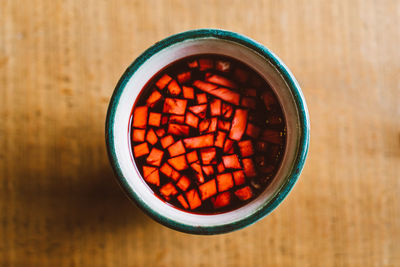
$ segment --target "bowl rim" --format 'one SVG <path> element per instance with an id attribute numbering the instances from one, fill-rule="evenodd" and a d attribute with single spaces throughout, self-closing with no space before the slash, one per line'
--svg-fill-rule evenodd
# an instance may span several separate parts
<path id="1" fill-rule="evenodd" d="M 197 29 L 183 32 L 170 36 L 154 44 L 135 59 L 122 75 L 113 92 L 109 105 L 106 118 L 105 131 L 105 136 L 108 156 L 113 169 L 120 186 L 130 199 L 141 209 L 152 218 L 163 225 L 182 232 L 194 234 L 218 234 L 225 233 L 240 229 L 250 225 L 261 219 L 270 213 L 280 204 L 293 188 L 304 166 L 308 151 L 310 135 L 310 126 L 308 110 L 305 100 L 300 87 L 293 75 L 284 63 L 266 47 L 250 38 L 234 32 L 218 29 Z M 269 203 L 249 216 L 237 221 L 222 225 L 202 227 L 185 224 L 167 218 L 151 209 L 132 189 L 123 175 L 117 159 L 114 143 L 114 121 L 117 107 L 122 93 L 131 77 L 141 66 L 145 61 L 160 51 L 168 47 L 181 42 L 192 39 L 202 39 L 204 38 L 213 38 L 220 39 L 237 43 L 251 49 L 271 63 L 278 71 L 287 84 L 294 98 L 294 101 L 297 107 L 299 118 L 298 152 L 295 158 L 292 169 L 276 195 L 271 199 Z"/>

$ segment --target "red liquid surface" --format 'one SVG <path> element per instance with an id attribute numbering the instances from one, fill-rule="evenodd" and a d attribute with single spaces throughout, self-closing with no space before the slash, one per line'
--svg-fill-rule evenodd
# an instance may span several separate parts
<path id="1" fill-rule="evenodd" d="M 145 86 L 132 109 L 130 134 L 133 158 L 144 180 L 157 196 L 174 207 L 188 212 L 202 214 L 214 214 L 230 211 L 241 207 L 257 197 L 260 193 L 264 191 L 273 179 L 281 163 L 286 143 L 286 128 L 284 116 L 278 100 L 266 81 L 261 78 L 259 74 L 244 63 L 226 56 L 206 54 L 188 57 L 172 63 L 154 76 Z"/>

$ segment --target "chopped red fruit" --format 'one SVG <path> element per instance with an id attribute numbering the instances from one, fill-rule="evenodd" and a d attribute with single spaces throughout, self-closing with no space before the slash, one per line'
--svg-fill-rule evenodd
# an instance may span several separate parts
<path id="1" fill-rule="evenodd" d="M 206 58 L 202 59 L 199 59 L 200 72 L 201 71 L 203 71 L 208 69 L 213 68 L 213 61 L 211 59 L 207 59 Z"/>
<path id="2" fill-rule="evenodd" d="M 232 116 L 233 112 L 233 107 L 230 105 L 226 103 L 223 103 L 222 106 L 222 115 L 226 118 L 230 118 Z"/>
<path id="3" fill-rule="evenodd" d="M 215 163 L 216 157 L 216 150 L 213 146 L 213 148 L 204 148 L 200 150 L 200 154 L 202 161 L 202 162 L 204 165 L 208 165 L 214 163 Z"/>
<path id="4" fill-rule="evenodd" d="M 234 148 L 232 147 L 225 153 L 228 154 L 233 154 L 234 152 Z"/>
<path id="5" fill-rule="evenodd" d="M 160 192 L 163 196 L 167 197 L 177 194 L 178 192 L 175 187 L 172 183 L 167 183 L 169 184 L 166 184 L 160 188 Z"/>
<path id="6" fill-rule="evenodd" d="M 215 179 L 213 179 L 203 184 L 198 187 L 199 188 L 200 196 L 201 194 L 201 199 L 204 200 L 216 194 L 217 193 L 217 189 Z"/>
<path id="7" fill-rule="evenodd" d="M 186 114 L 185 121 L 186 124 L 192 127 L 197 128 L 199 123 L 199 118 L 192 113 L 191 112 L 187 112 Z"/>
<path id="8" fill-rule="evenodd" d="M 217 147 L 223 148 L 225 139 L 226 137 L 226 133 L 221 131 L 217 131 L 217 136 L 216 134 L 214 145 Z"/>
<path id="9" fill-rule="evenodd" d="M 207 97 L 208 96 L 204 93 L 201 93 L 196 95 L 198 105 L 199 104 L 204 104 L 208 102 Z"/>
<path id="10" fill-rule="evenodd" d="M 198 157 L 197 152 L 198 151 L 194 150 L 186 154 L 187 160 L 190 164 L 191 163 L 198 161 Z"/>
<path id="11" fill-rule="evenodd" d="M 171 157 L 173 157 L 186 153 L 185 146 L 184 148 L 182 140 L 180 140 L 176 142 L 168 147 L 168 151 Z"/>
<path id="12" fill-rule="evenodd" d="M 178 135 L 182 135 L 186 136 L 189 135 L 189 126 L 177 124 L 171 123 L 169 125 L 168 123 L 168 128 L 167 132 L 171 134 Z"/>
<path id="13" fill-rule="evenodd" d="M 181 115 L 171 115 L 169 118 L 169 123 L 174 123 L 172 122 L 180 123 L 184 123 L 185 119 L 185 116 Z"/>
<path id="14" fill-rule="evenodd" d="M 182 176 L 176 184 L 182 191 L 186 191 L 190 185 L 190 179 L 185 176 Z"/>
<path id="15" fill-rule="evenodd" d="M 160 89 L 162 89 L 170 82 L 172 78 L 168 75 L 167 74 L 163 75 L 156 83 L 156 86 Z"/>
<path id="16" fill-rule="evenodd" d="M 165 113 L 169 113 L 179 115 L 184 115 L 185 113 L 187 102 L 188 101 L 183 99 L 169 98 L 165 98 L 163 109 L 164 114 Z"/>
<path id="17" fill-rule="evenodd" d="M 212 117 L 210 120 L 210 124 L 208 128 L 208 131 L 206 132 L 215 132 L 217 128 L 217 124 L 218 120 L 216 117 Z"/>
<path id="18" fill-rule="evenodd" d="M 222 162 L 221 162 L 217 165 L 217 169 L 218 173 L 223 173 L 225 170 L 225 168 Z"/>
<path id="19" fill-rule="evenodd" d="M 177 78 L 180 84 L 186 83 L 186 82 L 190 81 L 191 77 L 191 72 L 189 71 L 185 72 L 184 72 L 177 75 Z"/>
<path id="20" fill-rule="evenodd" d="M 154 171 L 150 174 L 144 177 L 145 181 L 152 184 L 159 186 L 160 184 L 159 172 L 160 171 L 156 170 Z"/>
<path id="21" fill-rule="evenodd" d="M 212 100 L 210 104 L 210 110 L 211 116 L 220 116 L 221 114 L 221 105 L 222 101 L 219 99 L 216 98 Z"/>
<path id="22" fill-rule="evenodd" d="M 216 176 L 218 187 L 218 191 L 221 192 L 225 191 L 233 187 L 234 185 L 233 178 L 231 173 L 225 173 L 223 174 L 219 174 Z"/>
<path id="23" fill-rule="evenodd" d="M 151 150 L 149 155 L 146 160 L 148 164 L 156 166 L 160 166 L 164 153 L 163 151 L 153 147 Z"/>
<path id="24" fill-rule="evenodd" d="M 179 195 L 178 197 L 177 195 L 177 199 L 180 203 L 184 209 L 188 209 L 189 207 L 189 206 L 183 195 Z"/>
<path id="25" fill-rule="evenodd" d="M 204 174 L 203 176 L 201 165 L 197 162 L 195 162 L 190 164 L 191 168 L 194 170 L 197 177 L 198 182 L 200 183 L 204 183 Z"/>
<path id="26" fill-rule="evenodd" d="M 182 87 L 183 89 L 183 94 L 184 98 L 189 99 L 194 99 L 194 89 L 191 87 L 184 86 Z"/>
<path id="27" fill-rule="evenodd" d="M 148 122 L 150 126 L 154 126 L 158 127 L 160 126 L 161 118 L 161 114 L 159 113 L 150 112 L 149 115 L 149 122 Z"/>
<path id="28" fill-rule="evenodd" d="M 261 130 L 260 129 L 260 128 L 251 123 L 248 123 L 246 131 L 246 135 L 247 135 L 255 139 L 257 139 L 259 135 Z"/>
<path id="29" fill-rule="evenodd" d="M 201 201 L 199 197 L 198 192 L 194 189 L 191 190 L 186 193 L 186 196 L 187 200 L 189 203 L 190 209 L 192 209 L 192 210 L 197 208 L 201 205 Z"/>
<path id="30" fill-rule="evenodd" d="M 197 60 L 192 60 L 194 61 L 188 62 L 188 67 L 191 68 L 197 68 L 198 67 L 198 63 Z"/>
<path id="31" fill-rule="evenodd" d="M 214 174 L 214 170 L 213 166 L 209 165 L 205 165 L 207 166 L 202 166 L 202 169 L 205 175 L 206 174 L 208 176 L 210 176 Z"/>
<path id="32" fill-rule="evenodd" d="M 241 103 L 241 105 L 248 108 L 255 109 L 256 107 L 256 100 L 254 98 L 250 97 L 243 97 Z"/>
<path id="33" fill-rule="evenodd" d="M 219 60 L 216 63 L 216 69 L 220 71 L 225 72 L 229 71 L 231 67 L 231 63 L 229 61 Z"/>
<path id="34" fill-rule="evenodd" d="M 214 135 L 212 134 L 204 134 L 206 135 L 202 135 L 195 137 L 186 138 L 183 140 L 186 148 L 193 149 L 207 147 L 213 146 L 214 142 Z"/>
<path id="35" fill-rule="evenodd" d="M 249 73 L 242 69 L 238 68 L 236 68 L 234 72 L 235 77 L 241 82 L 243 83 L 246 82 L 249 76 Z"/>
<path id="36" fill-rule="evenodd" d="M 147 134 L 146 139 L 146 141 L 153 145 L 157 143 L 158 139 L 157 135 L 156 134 L 153 129 L 150 129 Z"/>
<path id="37" fill-rule="evenodd" d="M 168 177 L 175 181 L 177 181 L 180 176 L 179 172 L 175 171 L 168 163 L 165 163 L 161 166 L 160 171 Z"/>
<path id="38" fill-rule="evenodd" d="M 145 179 L 147 177 L 151 174 L 158 169 L 155 167 L 145 166 L 144 164 L 143 169 L 143 175 Z"/>
<path id="39" fill-rule="evenodd" d="M 201 104 L 203 105 L 198 105 L 189 107 L 189 110 L 193 113 L 200 117 L 201 118 L 205 118 L 206 114 L 207 106 L 207 104 Z"/>
<path id="40" fill-rule="evenodd" d="M 168 147 L 170 145 L 174 143 L 174 138 L 170 135 L 168 135 L 160 139 L 161 144 L 164 149 Z"/>
<path id="41" fill-rule="evenodd" d="M 157 129 L 156 132 L 157 136 L 160 137 L 164 136 L 165 134 L 165 130 L 161 128 L 159 129 Z"/>
<path id="42" fill-rule="evenodd" d="M 210 123 L 210 119 L 205 119 L 201 121 L 199 125 L 199 129 L 200 133 L 202 133 L 208 130 Z"/>
<path id="43" fill-rule="evenodd" d="M 224 145 L 223 152 L 227 153 L 231 153 L 228 151 L 232 150 L 230 149 L 233 148 L 234 141 L 231 140 L 227 138 Z"/>
<path id="44" fill-rule="evenodd" d="M 212 83 L 226 87 L 229 87 L 235 89 L 237 88 L 237 85 L 232 81 L 222 76 L 214 74 L 206 74 L 206 81 Z"/>
<path id="45" fill-rule="evenodd" d="M 133 129 L 132 134 L 132 141 L 135 142 L 143 142 L 145 139 L 145 134 L 146 130 L 144 129 Z"/>
<path id="46" fill-rule="evenodd" d="M 242 159 L 242 161 L 244 172 L 247 177 L 252 177 L 256 176 L 256 172 L 253 160 L 250 158 L 244 158 L 246 159 Z"/>
<path id="47" fill-rule="evenodd" d="M 260 141 L 256 143 L 256 150 L 260 152 L 266 152 L 268 147 L 268 144 L 265 142 Z"/>
<path id="48" fill-rule="evenodd" d="M 245 131 L 247 124 L 248 111 L 246 110 L 240 109 L 236 109 L 232 122 L 231 130 L 230 131 L 229 138 L 238 141 L 241 139 Z"/>
<path id="49" fill-rule="evenodd" d="M 139 128 L 146 128 L 147 123 L 148 111 L 148 107 L 146 106 L 139 106 L 134 109 L 133 116 L 132 127 Z"/>
<path id="50" fill-rule="evenodd" d="M 168 85 L 168 90 L 171 95 L 176 96 L 180 94 L 182 90 L 178 83 L 174 80 L 172 80 Z"/>
<path id="51" fill-rule="evenodd" d="M 163 115 L 161 119 L 161 124 L 164 125 L 168 123 L 169 119 L 170 118 L 166 115 Z"/>
<path id="52" fill-rule="evenodd" d="M 247 88 L 249 89 L 245 89 L 245 94 L 248 96 L 256 97 L 257 95 L 257 90 L 252 88 Z"/>
<path id="53" fill-rule="evenodd" d="M 237 105 L 239 105 L 240 97 L 240 95 L 236 92 L 235 92 L 230 89 L 222 87 L 219 87 L 216 85 L 198 80 L 197 80 L 192 84 L 201 90 L 212 95 L 217 97 L 227 102 Z"/>
<path id="54" fill-rule="evenodd" d="M 225 121 L 220 119 L 219 121 L 218 119 L 218 129 L 228 131 L 230 130 L 231 123 L 229 121 Z"/>
<path id="55" fill-rule="evenodd" d="M 222 160 L 225 167 L 225 168 L 240 169 L 242 168 L 240 164 L 238 156 L 235 154 L 231 154 L 233 155 L 228 155 L 222 156 Z"/>
<path id="56" fill-rule="evenodd" d="M 211 198 L 211 200 L 213 204 L 214 208 L 221 208 L 226 206 L 231 203 L 231 193 L 227 191 L 228 192 L 225 192 L 221 193 L 214 198 Z"/>
<path id="57" fill-rule="evenodd" d="M 262 94 L 262 98 L 264 102 L 265 106 L 267 110 L 271 110 L 272 107 L 275 103 L 276 105 L 276 100 L 274 96 L 271 92 L 265 92 Z"/>
<path id="58" fill-rule="evenodd" d="M 144 142 L 140 144 L 133 147 L 134 155 L 136 157 L 140 157 L 148 154 L 149 152 L 149 150 L 147 142 Z"/>
<path id="59" fill-rule="evenodd" d="M 266 141 L 270 143 L 279 144 L 283 143 L 283 137 L 279 131 L 271 130 L 267 129 L 263 131 L 261 137 L 260 136 L 261 140 L 262 140 Z"/>
<path id="60" fill-rule="evenodd" d="M 185 155 L 180 155 L 182 156 L 178 156 L 168 159 L 168 163 L 174 168 L 179 171 L 187 169 L 188 167 Z"/>
<path id="61" fill-rule="evenodd" d="M 248 186 L 246 186 L 242 188 L 235 191 L 235 195 L 240 199 L 242 200 L 246 200 L 250 199 L 253 195 L 251 188 Z"/>
<path id="62" fill-rule="evenodd" d="M 160 100 L 162 96 L 160 92 L 157 91 L 159 90 L 154 90 L 151 95 L 150 95 L 146 101 L 147 105 L 151 107 L 152 107 Z"/>
<path id="63" fill-rule="evenodd" d="M 239 141 L 238 144 L 239 149 L 242 156 L 243 157 L 248 157 L 253 155 L 254 153 L 253 145 L 251 141 L 252 140 L 246 140 L 242 141 Z"/>
<path id="64" fill-rule="evenodd" d="M 245 175 L 243 171 L 241 170 L 237 170 L 239 171 L 235 171 L 231 174 L 233 174 L 234 181 L 236 186 L 238 186 L 245 183 Z"/>

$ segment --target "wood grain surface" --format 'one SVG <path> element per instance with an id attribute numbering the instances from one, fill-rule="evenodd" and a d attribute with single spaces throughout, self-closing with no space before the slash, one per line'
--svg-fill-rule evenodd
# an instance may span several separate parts
<path id="1" fill-rule="evenodd" d="M 400 266 L 400 0 L 384 0 L 320 1 L 316 0 L 270 1 L 195 0 L 169 1 L 70 1 L 42 0 L 36 1 L 0 0 L 0 266 L 315 266 Z M 148 47 L 160 39 L 181 31 L 205 27 L 221 28 L 242 33 L 266 45 L 286 63 L 298 80 L 308 103 L 311 121 L 311 142 L 308 159 L 300 180 L 283 204 L 268 217 L 250 227 L 233 233 L 216 236 L 194 236 L 173 231 L 152 221 L 125 197 L 115 181 L 107 158 L 104 137 L 104 122 L 109 99 L 119 78 L 130 63 Z"/>

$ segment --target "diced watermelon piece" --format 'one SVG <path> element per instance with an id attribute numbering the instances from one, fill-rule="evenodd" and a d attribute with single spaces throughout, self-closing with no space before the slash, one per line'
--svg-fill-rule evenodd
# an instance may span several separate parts
<path id="1" fill-rule="evenodd" d="M 227 102 L 237 105 L 239 105 L 240 99 L 240 95 L 236 92 L 235 92 L 230 89 L 222 87 L 219 87 L 216 85 L 198 80 L 195 80 L 193 84 L 194 86 L 203 91 L 219 98 Z"/>
<path id="2" fill-rule="evenodd" d="M 180 203 L 184 209 L 188 209 L 189 207 L 189 206 L 183 195 L 179 195 L 178 194 L 177 199 Z"/>
<path id="3" fill-rule="evenodd" d="M 159 129 L 157 129 L 156 132 L 157 136 L 160 137 L 164 136 L 165 134 L 165 130 L 161 128 Z"/>
<path id="4" fill-rule="evenodd" d="M 184 72 L 177 75 L 177 78 L 180 84 L 183 84 L 189 81 L 190 81 L 191 77 L 191 72 L 189 71 L 185 72 Z"/>
<path id="5" fill-rule="evenodd" d="M 260 128 L 251 123 L 248 123 L 246 131 L 246 135 L 247 135 L 255 139 L 257 139 L 259 135 L 261 130 L 260 129 Z"/>
<path id="6" fill-rule="evenodd" d="M 245 89 L 245 94 L 248 96 L 256 97 L 257 95 L 257 90 L 253 88 L 249 88 Z"/>
<path id="7" fill-rule="evenodd" d="M 169 113 L 179 115 L 184 115 L 185 113 L 187 102 L 187 100 L 183 99 L 169 98 L 165 98 L 163 109 L 164 114 L 165 113 Z"/>
<path id="8" fill-rule="evenodd" d="M 243 171 L 241 170 L 237 170 L 239 171 L 235 171 L 231 174 L 233 174 L 234 181 L 236 186 L 237 186 L 241 185 L 245 183 L 245 175 Z"/>
<path id="9" fill-rule="evenodd" d="M 165 74 L 156 82 L 156 86 L 160 89 L 163 89 L 172 79 L 169 75 Z"/>
<path id="10" fill-rule="evenodd" d="M 213 61 L 211 59 L 205 58 L 203 59 L 199 59 L 199 67 L 200 71 L 203 71 L 208 69 L 213 68 Z"/>
<path id="11" fill-rule="evenodd" d="M 260 141 L 256 143 L 256 150 L 260 152 L 266 152 L 268 147 L 268 144 L 265 142 Z"/>
<path id="12" fill-rule="evenodd" d="M 222 106 L 222 115 L 226 118 L 230 118 L 232 116 L 233 112 L 233 107 L 230 105 L 226 103 L 223 103 Z"/>
<path id="13" fill-rule="evenodd" d="M 169 164 L 165 162 L 161 167 L 160 170 L 162 173 L 168 177 L 172 177 L 172 174 L 174 170 L 173 169 Z"/>
<path id="14" fill-rule="evenodd" d="M 190 185 L 190 179 L 185 176 L 182 176 L 179 180 L 176 185 L 183 191 L 186 191 Z"/>
<path id="15" fill-rule="evenodd" d="M 183 87 L 183 92 L 184 98 L 189 99 L 194 99 L 194 89 L 191 87 L 183 86 L 182 89 Z"/>
<path id="16" fill-rule="evenodd" d="M 240 169 L 242 168 L 237 155 L 235 154 L 231 154 L 233 155 L 228 155 L 222 156 L 222 160 L 225 168 Z"/>
<path id="17" fill-rule="evenodd" d="M 204 183 L 204 174 L 203 176 L 201 165 L 197 162 L 195 162 L 190 164 L 191 167 L 194 171 L 196 175 L 197 179 L 199 183 Z"/>
<path id="18" fill-rule="evenodd" d="M 194 150 L 186 154 L 187 160 L 190 164 L 191 163 L 198 161 L 198 157 L 197 152 L 198 151 Z"/>
<path id="19" fill-rule="evenodd" d="M 160 188 L 160 193 L 165 197 L 167 197 L 177 194 L 178 192 L 174 185 L 171 183 L 167 183 L 169 184 L 166 184 Z"/>
<path id="20" fill-rule="evenodd" d="M 234 186 L 233 178 L 231 173 L 225 173 L 223 174 L 218 174 L 216 177 L 217 182 L 218 186 L 218 191 L 221 192 L 228 190 Z"/>
<path id="21" fill-rule="evenodd" d="M 178 135 L 182 135 L 186 136 L 189 135 L 189 126 L 177 124 L 171 123 L 169 125 L 168 123 L 168 128 L 167 132 L 171 134 Z"/>
<path id="22" fill-rule="evenodd" d="M 231 123 L 230 122 L 219 119 L 218 122 L 218 129 L 228 131 L 230 130 Z"/>
<path id="23" fill-rule="evenodd" d="M 153 147 L 151 150 L 149 155 L 146 160 L 148 164 L 156 166 L 160 166 L 164 153 L 162 150 L 156 149 L 158 148 Z"/>
<path id="24" fill-rule="evenodd" d="M 228 154 L 233 154 L 234 153 L 234 149 L 233 146 L 225 153 Z"/>
<path id="25" fill-rule="evenodd" d="M 203 164 L 206 165 L 212 164 L 215 163 L 216 159 L 216 150 L 213 146 L 212 148 L 204 148 L 200 150 L 200 154 L 202 161 Z"/>
<path id="26" fill-rule="evenodd" d="M 198 105 L 199 104 L 204 104 L 208 102 L 207 97 L 208 96 L 204 93 L 201 93 L 196 95 Z"/>
<path id="27" fill-rule="evenodd" d="M 191 190 L 186 193 L 187 202 L 188 200 L 190 208 L 191 210 L 198 208 L 200 205 L 201 207 L 201 201 L 197 191 L 194 189 Z"/>
<path id="28" fill-rule="evenodd" d="M 145 181 L 151 184 L 153 184 L 159 186 L 160 184 L 159 172 L 160 171 L 156 170 L 155 171 L 148 175 L 149 176 L 144 177 Z"/>
<path id="29" fill-rule="evenodd" d="M 158 142 L 158 138 L 154 130 L 151 128 L 147 133 L 146 137 L 146 141 L 153 145 L 157 143 Z"/>
<path id="30" fill-rule="evenodd" d="M 174 138 L 170 135 L 168 135 L 160 139 L 161 144 L 164 149 L 168 147 L 169 146 L 174 143 Z"/>
<path id="31" fill-rule="evenodd" d="M 179 171 L 184 170 L 188 168 L 188 166 L 185 155 L 180 155 L 182 156 L 178 156 L 168 159 L 168 163 L 174 168 Z"/>
<path id="32" fill-rule="evenodd" d="M 189 109 L 191 112 L 195 114 L 201 118 L 205 118 L 207 109 L 207 104 L 200 104 L 202 105 L 197 105 L 189 107 Z"/>
<path id="33" fill-rule="evenodd" d="M 244 172 L 247 177 L 252 177 L 256 176 L 256 172 L 253 160 L 250 158 L 243 158 L 242 161 Z"/>
<path id="34" fill-rule="evenodd" d="M 168 90 L 171 95 L 176 96 L 180 94 L 182 90 L 178 83 L 174 80 L 172 80 L 168 85 Z"/>
<path id="35" fill-rule="evenodd" d="M 283 142 L 283 137 L 279 131 L 272 130 L 268 129 L 267 129 L 263 131 L 261 136 L 260 139 L 264 141 L 266 141 L 270 143 L 278 144 L 282 144 Z"/>
<path id="36" fill-rule="evenodd" d="M 226 206 L 230 204 L 231 202 L 231 193 L 229 191 L 221 193 L 214 198 L 211 198 L 211 200 L 213 204 L 214 208 L 221 208 Z"/>
<path id="37" fill-rule="evenodd" d="M 214 142 L 214 135 L 212 134 L 204 134 L 206 135 L 202 135 L 195 137 L 186 138 L 183 140 L 184 142 L 185 147 L 189 149 L 193 149 L 207 147 L 213 146 Z"/>
<path id="38" fill-rule="evenodd" d="M 250 97 L 243 97 L 241 101 L 241 105 L 244 107 L 251 108 L 251 109 L 255 109 L 256 107 L 256 100 L 254 98 Z"/>
<path id="39" fill-rule="evenodd" d="M 203 184 L 198 187 L 199 188 L 200 196 L 201 194 L 201 199 L 204 200 L 216 194 L 217 194 L 217 189 L 215 179 L 213 179 Z"/>
<path id="40" fill-rule="evenodd" d="M 157 170 L 157 168 L 156 167 L 146 166 L 144 164 L 143 169 L 143 174 L 144 178 L 148 177 L 150 174 Z"/>
<path id="41" fill-rule="evenodd" d="M 133 147 L 134 155 L 137 158 L 148 154 L 149 152 L 149 148 L 147 142 L 143 142 L 143 143 L 137 145 Z"/>
<path id="42" fill-rule="evenodd" d="M 162 97 L 161 93 L 159 91 L 155 89 L 151 94 L 146 101 L 147 105 L 151 107 L 154 107 L 155 105 Z"/>
<path id="43" fill-rule="evenodd" d="M 267 91 L 262 94 L 262 98 L 264 102 L 265 106 L 267 110 L 271 110 L 273 105 L 276 104 L 276 100 L 274 96 L 271 92 Z"/>
<path id="44" fill-rule="evenodd" d="M 218 120 L 216 117 L 212 117 L 210 120 L 210 123 L 208 129 L 207 133 L 208 132 L 215 132 L 217 128 L 217 124 Z"/>
<path id="45" fill-rule="evenodd" d="M 198 67 L 198 63 L 197 60 L 193 60 L 193 61 L 188 62 L 188 67 L 191 68 L 197 68 Z"/>
<path id="46" fill-rule="evenodd" d="M 213 74 L 209 73 L 211 74 L 206 74 L 206 81 L 212 83 L 222 86 L 231 88 L 236 89 L 237 87 L 236 83 L 224 77 L 219 75 Z"/>
<path id="47" fill-rule="evenodd" d="M 226 139 L 223 150 L 224 153 L 230 153 L 231 148 L 233 148 L 234 141 L 231 140 L 227 138 Z"/>
<path id="48" fill-rule="evenodd" d="M 143 142 L 145 139 L 145 134 L 146 130 L 144 129 L 133 129 L 132 134 L 132 141 L 135 142 Z"/>
<path id="49" fill-rule="evenodd" d="M 199 125 L 199 129 L 200 133 L 202 133 L 208 130 L 210 123 L 210 119 L 208 118 L 203 120 L 202 120 Z"/>
<path id="50" fill-rule="evenodd" d="M 192 113 L 191 112 L 187 112 L 186 114 L 185 121 L 186 124 L 192 127 L 197 128 L 199 123 L 199 118 Z"/>
<path id="51" fill-rule="evenodd" d="M 238 68 L 236 68 L 234 72 L 235 77 L 242 83 L 246 82 L 249 76 L 249 73 L 242 69 Z"/>
<path id="52" fill-rule="evenodd" d="M 163 115 L 161 119 L 161 124 L 164 125 L 168 123 L 169 119 L 170 118 L 166 115 Z"/>
<path id="53" fill-rule="evenodd" d="M 132 127 L 139 128 L 146 128 L 147 124 L 148 111 L 148 107 L 146 106 L 139 106 L 135 108 L 133 114 L 133 118 Z"/>
<path id="54" fill-rule="evenodd" d="M 213 166 L 209 165 L 204 165 L 206 166 L 202 166 L 202 169 L 205 175 L 206 174 L 208 176 L 210 176 L 214 174 L 214 170 Z"/>
<path id="55" fill-rule="evenodd" d="M 219 173 L 223 173 L 225 170 L 225 168 L 222 162 L 220 162 L 217 166 L 217 170 Z"/>
<path id="56" fill-rule="evenodd" d="M 230 131 L 229 138 L 238 141 L 241 139 L 246 129 L 247 123 L 248 111 L 246 110 L 240 109 L 236 109 L 232 122 L 231 130 Z"/>
<path id="57" fill-rule="evenodd" d="M 243 200 L 247 200 L 251 198 L 252 198 L 253 194 L 251 188 L 248 186 L 246 186 L 242 188 L 235 191 L 235 195 L 240 199 Z"/>
<path id="58" fill-rule="evenodd" d="M 238 144 L 239 149 L 242 156 L 243 157 L 248 157 L 253 155 L 254 154 L 254 150 L 253 145 L 251 141 L 252 140 L 245 140 L 243 141 L 239 141 Z"/>
<path id="59" fill-rule="evenodd" d="M 212 100 L 210 104 L 210 110 L 211 116 L 220 116 L 221 114 L 221 107 L 222 101 L 219 99 L 216 98 Z"/>
<path id="60" fill-rule="evenodd" d="M 221 60 L 217 60 L 216 65 L 216 69 L 223 72 L 227 72 L 229 71 L 231 67 L 231 63 L 229 61 Z"/>
<path id="61" fill-rule="evenodd" d="M 223 148 L 226 136 L 226 133 L 221 131 L 217 131 L 217 136 L 216 134 L 214 145 L 217 147 Z"/>
<path id="62" fill-rule="evenodd" d="M 180 140 L 176 142 L 168 147 L 168 151 L 171 157 L 173 157 L 186 153 L 185 147 L 184 146 L 182 140 Z"/>
<path id="63" fill-rule="evenodd" d="M 161 122 L 161 114 L 159 113 L 150 112 L 149 115 L 149 122 L 148 122 L 150 126 L 152 126 L 159 127 Z"/>
<path id="64" fill-rule="evenodd" d="M 171 115 L 169 118 L 169 123 L 175 123 L 173 122 L 180 123 L 184 123 L 185 119 L 185 116 L 181 115 Z"/>

